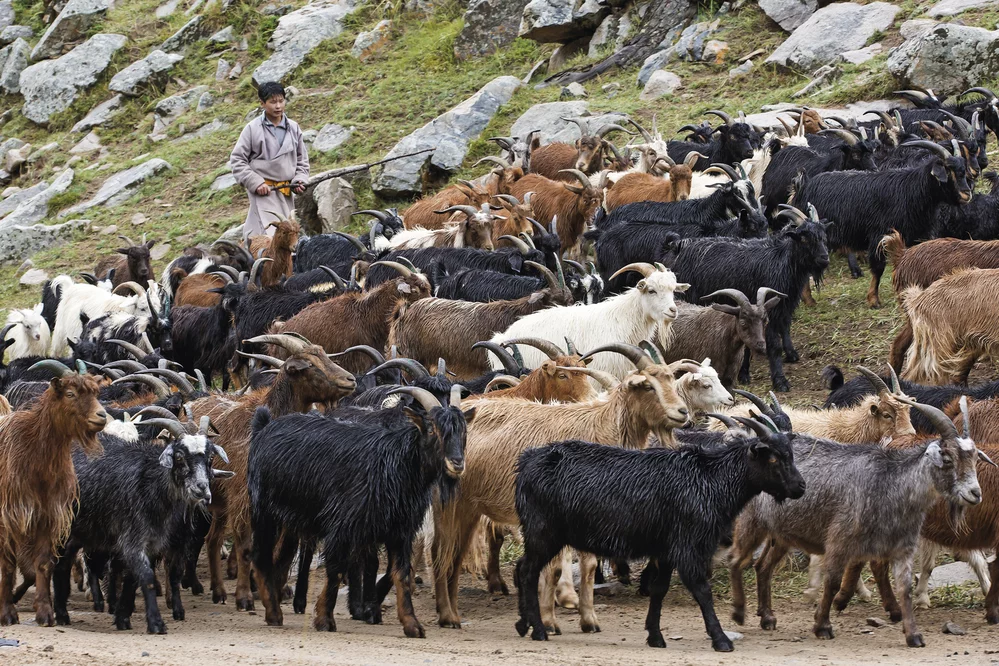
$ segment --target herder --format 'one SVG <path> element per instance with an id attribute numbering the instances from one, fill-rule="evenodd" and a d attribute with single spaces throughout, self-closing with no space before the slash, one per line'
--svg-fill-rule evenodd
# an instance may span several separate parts
<path id="1" fill-rule="evenodd" d="M 247 190 L 249 198 L 249 210 L 242 232 L 244 239 L 261 234 L 274 234 L 274 227 L 267 227 L 271 223 L 291 218 L 294 214 L 294 194 L 304 192 L 310 169 L 307 152 L 299 125 L 284 114 L 285 101 L 285 89 L 278 82 L 266 82 L 259 87 L 258 94 L 263 113 L 245 126 L 231 154 L 230 161 L 233 177 Z"/>

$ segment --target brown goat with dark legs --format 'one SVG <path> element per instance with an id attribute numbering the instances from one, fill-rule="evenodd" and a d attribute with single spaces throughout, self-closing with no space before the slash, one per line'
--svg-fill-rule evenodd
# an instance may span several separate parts
<path id="1" fill-rule="evenodd" d="M 581 260 L 581 252 L 578 246 L 584 232 L 603 202 L 604 180 L 596 185 L 591 184 L 585 174 L 578 170 L 571 170 L 572 176 L 576 178 L 578 184 L 554 181 L 538 174 L 528 174 L 514 185 L 511 194 L 521 199 L 529 192 L 534 193 L 531 199 L 531 205 L 537 220 L 547 226 L 553 219 L 557 219 L 556 231 L 560 239 L 563 251 L 569 252 L 571 259 Z"/>
<path id="2" fill-rule="evenodd" d="M 50 369 L 56 374 L 45 391 L 30 410 L 16 412 L 0 421 L 0 625 L 18 624 L 19 618 L 12 596 L 16 569 L 33 573 L 36 583 L 34 607 L 36 624 L 50 627 L 55 623 L 50 591 L 51 574 L 58 549 L 69 535 L 78 494 L 76 476 L 72 460 L 73 446 L 79 444 L 90 455 L 102 453 L 102 448 L 96 436 L 106 425 L 107 415 L 98 400 L 99 385 L 94 377 L 74 374 L 58 361 L 44 360 L 32 367 Z"/>
<path id="3" fill-rule="evenodd" d="M 347 293 L 323 302 L 312 304 L 284 323 L 275 323 L 270 333 L 298 333 L 333 354 L 358 345 L 367 345 L 380 350 L 386 347 L 392 321 L 397 308 L 430 296 L 430 284 L 426 276 L 395 262 L 374 262 L 392 267 L 400 273 L 401 277 L 384 282 L 370 291 Z M 365 372 L 369 365 L 366 358 L 344 357 L 342 366 L 353 374 Z M 271 354 L 280 358 L 288 354 L 282 349 L 273 349 Z"/>
<path id="4" fill-rule="evenodd" d="M 683 201 L 689 197 L 692 178 L 692 167 L 702 156 L 695 151 L 688 154 L 683 164 L 677 165 L 667 156 L 660 158 L 668 161 L 669 165 L 668 177 L 664 178 L 648 173 L 632 172 L 621 176 L 613 186 L 608 189 L 606 196 L 606 211 L 610 212 L 620 206 L 644 201 L 665 202 Z"/>
<path id="5" fill-rule="evenodd" d="M 882 246 L 894 267 L 893 276 L 893 287 L 897 293 L 908 287 L 915 286 L 926 288 L 935 281 L 956 270 L 964 268 L 999 268 L 999 241 L 962 240 L 955 238 L 941 238 L 927 241 L 908 248 L 897 231 L 883 237 Z"/>
<path id="6" fill-rule="evenodd" d="M 469 205 L 477 208 L 489 201 L 491 193 L 485 189 L 467 181 L 459 181 L 454 185 L 446 188 L 432 196 L 420 198 L 402 213 L 405 229 L 412 229 L 418 227 L 426 229 L 440 229 L 451 219 L 451 213 L 442 214 L 437 212 L 456 205 Z"/>
<path id="7" fill-rule="evenodd" d="M 505 239 L 501 241 L 502 236 L 518 237 L 520 233 L 532 234 L 532 225 L 529 220 L 535 216 L 531 204 L 533 192 L 526 192 L 522 203 L 516 196 L 508 194 L 497 194 L 492 197 L 504 209 L 496 213 L 497 218 L 493 226 L 493 242 L 496 247 L 513 246 L 513 243 Z"/>
<path id="8" fill-rule="evenodd" d="M 214 603 L 225 603 L 227 595 L 224 588 L 220 552 L 226 533 L 233 536 L 233 547 L 230 556 L 238 562 L 236 593 L 236 605 L 239 610 L 252 610 L 254 606 L 250 587 L 251 573 L 250 547 L 249 496 L 246 489 L 251 420 L 257 407 L 265 404 L 275 418 L 288 414 L 308 412 L 314 402 L 332 408 L 339 399 L 355 391 L 355 381 L 353 376 L 327 358 L 322 348 L 292 336 L 282 335 L 263 335 L 248 341 L 257 344 L 275 344 L 291 355 L 284 361 L 256 354 L 252 357 L 279 369 L 272 386 L 252 392 L 241 398 L 235 406 L 212 420 L 220 433 L 216 442 L 226 450 L 230 459 L 222 468 L 233 472 L 235 476 L 225 483 L 212 484 L 212 526 L 206 539 L 211 576 L 212 598 Z"/>
<path id="9" fill-rule="evenodd" d="M 124 236 L 118 236 L 130 245 L 115 250 L 116 254 L 109 255 L 99 260 L 93 273 L 100 279 L 106 279 L 113 268 L 114 272 L 112 283 L 113 288 L 128 281 L 135 282 L 145 287 L 148 280 L 155 280 L 151 267 L 150 249 L 155 245 L 156 240 L 146 241 L 143 237 L 143 242 L 138 244 Z"/>
<path id="10" fill-rule="evenodd" d="M 491 338 L 496 332 L 505 330 L 520 317 L 554 305 L 571 305 L 572 295 L 555 275 L 544 266 L 530 261 L 524 263 L 544 275 L 548 283 L 547 288 L 519 299 L 479 303 L 432 298 L 417 301 L 404 310 L 397 310 L 388 337 L 388 346 L 396 346 L 401 356 L 413 359 L 429 367 L 440 358 L 445 359 L 449 369 L 457 374 L 459 380 L 477 377 L 491 370 L 485 349 L 473 348 L 477 342 Z"/>

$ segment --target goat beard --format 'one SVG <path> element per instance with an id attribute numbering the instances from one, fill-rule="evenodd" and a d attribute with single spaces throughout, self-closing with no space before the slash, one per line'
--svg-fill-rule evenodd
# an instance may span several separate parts
<path id="1" fill-rule="evenodd" d="M 98 438 L 97 433 L 92 434 L 87 434 L 79 439 L 80 446 L 89 459 L 92 459 L 98 457 L 103 454 L 104 450 L 102 445 Z"/>
<path id="2" fill-rule="evenodd" d="M 949 505 L 949 516 L 948 516 L 951 527 L 955 533 L 959 533 L 964 525 L 965 511 L 965 507 L 962 503 L 950 502 Z"/>
<path id="3" fill-rule="evenodd" d="M 659 427 L 654 430 L 654 433 L 659 442 L 659 447 L 673 447 L 676 443 L 672 428 Z"/>

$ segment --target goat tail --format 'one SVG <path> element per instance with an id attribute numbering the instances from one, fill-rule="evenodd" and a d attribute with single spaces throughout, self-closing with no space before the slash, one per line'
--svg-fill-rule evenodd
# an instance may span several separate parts
<path id="1" fill-rule="evenodd" d="M 830 364 L 824 367 L 821 373 L 823 384 L 827 390 L 834 391 L 842 387 L 845 384 L 843 372 L 838 366 Z"/>
<path id="2" fill-rule="evenodd" d="M 265 427 L 269 424 L 272 419 L 272 416 L 268 407 L 264 405 L 260 405 L 255 411 L 252 418 L 251 427 L 251 436 L 254 437 Z"/>
<path id="3" fill-rule="evenodd" d="M 886 256 L 892 265 L 897 268 L 907 249 L 904 241 L 899 232 L 893 229 L 892 232 L 884 236 L 879 243 L 878 249 L 881 254 Z"/>

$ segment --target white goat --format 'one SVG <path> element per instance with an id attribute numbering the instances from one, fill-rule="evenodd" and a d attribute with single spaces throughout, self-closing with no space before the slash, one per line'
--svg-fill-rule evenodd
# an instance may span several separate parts
<path id="1" fill-rule="evenodd" d="M 122 283 L 110 293 L 98 287 L 87 284 L 75 283 L 70 276 L 62 275 L 52 280 L 52 288 L 59 298 L 55 326 L 52 332 L 50 356 L 58 357 L 68 354 L 68 340 L 78 340 L 83 328 L 81 315 L 87 315 L 90 320 L 109 313 L 121 312 L 141 317 L 150 317 L 151 307 L 157 309 L 161 307 L 159 293 L 160 287 L 150 280 L 148 291 L 134 282 Z M 130 289 L 133 295 L 123 296 L 118 293 Z"/>
<path id="2" fill-rule="evenodd" d="M 4 329 L 3 339 L 14 341 L 7 349 L 9 356 L 9 360 L 31 356 L 46 356 L 50 343 L 50 330 L 48 324 L 41 315 L 43 305 L 39 303 L 32 309 L 20 309 L 11 311 L 8 315 Z"/>
<path id="3" fill-rule="evenodd" d="M 705 358 L 699 365 L 701 369 L 697 372 L 689 372 L 678 377 L 676 381 L 676 392 L 686 405 L 688 410 L 692 414 L 702 414 L 706 412 L 715 412 L 724 407 L 732 407 L 735 403 L 734 397 L 723 386 L 716 370 L 712 367 L 710 358 Z"/>

